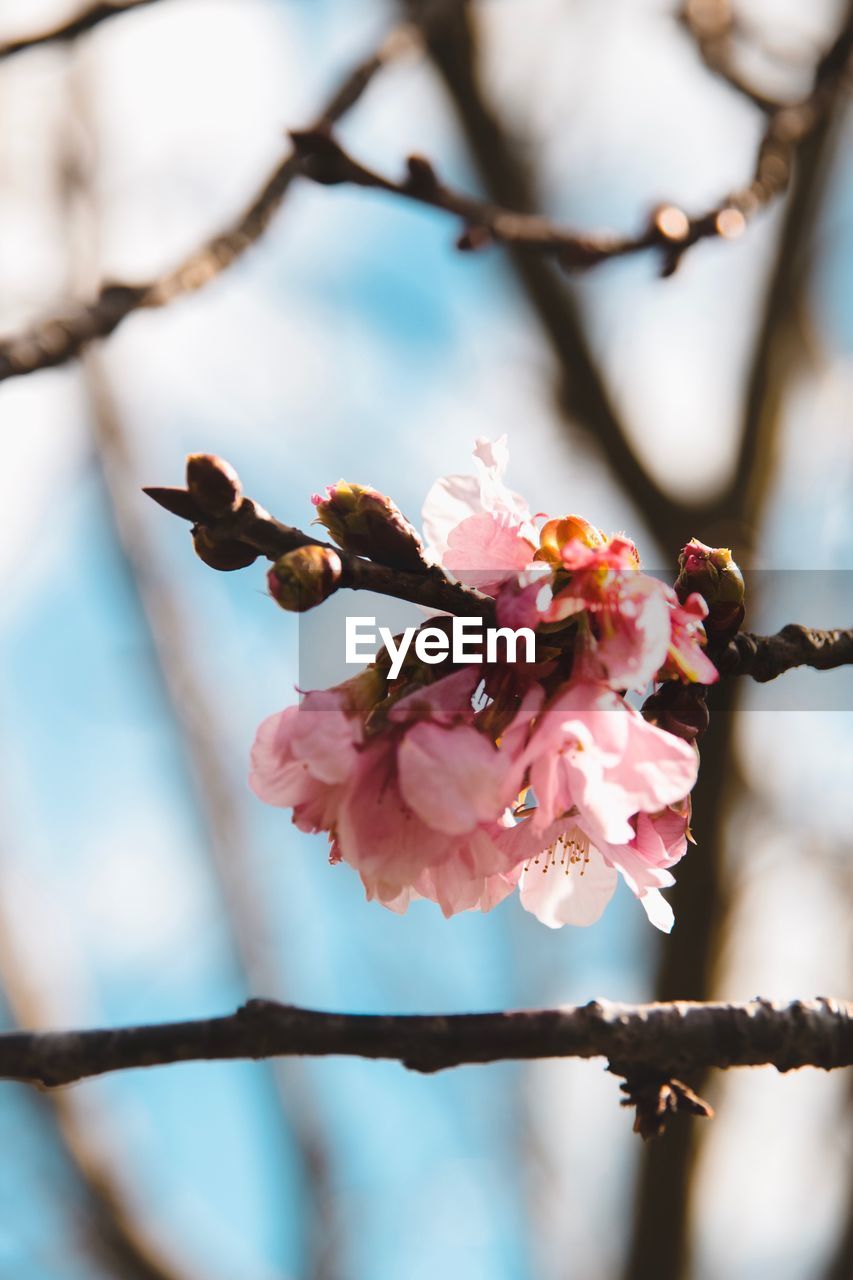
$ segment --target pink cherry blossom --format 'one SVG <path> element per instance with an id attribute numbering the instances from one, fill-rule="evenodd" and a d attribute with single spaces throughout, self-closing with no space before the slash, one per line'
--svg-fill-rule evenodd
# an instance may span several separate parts
<path id="1" fill-rule="evenodd" d="M 310 691 L 299 706 L 290 706 L 264 720 L 258 729 L 252 751 L 251 788 L 260 799 L 271 805 L 294 808 L 293 821 L 301 830 L 313 832 L 333 829 L 344 785 L 354 771 L 358 760 L 357 748 L 363 737 L 362 721 L 347 709 L 346 695 L 340 690 Z"/>
<path id="2" fill-rule="evenodd" d="M 709 685 L 720 679 L 717 669 L 704 652 L 701 643 L 704 633 L 702 624 L 708 613 L 708 606 L 700 594 L 694 593 L 680 604 L 674 591 L 670 591 L 671 635 L 667 658 L 662 674 L 671 678 L 679 678 L 685 681 Z"/>
<path id="3" fill-rule="evenodd" d="M 694 786 L 697 773 L 697 753 L 683 741 L 645 721 L 639 713 L 605 685 L 573 681 L 538 716 L 525 748 L 519 753 L 514 780 L 532 786 L 536 796 L 535 826 L 542 828 L 572 812 L 578 813 L 578 823 L 596 843 L 622 844 L 632 838 L 631 818 L 639 812 L 651 813 L 681 800 Z"/>
<path id="4" fill-rule="evenodd" d="M 477 475 L 447 477 L 433 485 L 423 513 L 431 557 L 463 581 L 493 595 L 498 625 L 538 631 L 537 661 L 512 665 L 502 659 L 443 675 L 414 658 L 392 682 L 379 662 L 345 685 L 306 694 L 299 708 L 289 708 L 262 722 L 253 748 L 251 786 L 261 800 L 293 809 L 293 821 L 301 830 L 328 834 L 332 860 L 356 869 L 368 897 L 399 913 L 415 900 L 429 899 L 445 913 L 490 909 L 518 889 L 523 906 L 550 927 L 590 924 L 601 916 L 621 877 L 657 928 L 670 930 L 673 912 L 661 892 L 674 883 L 671 869 L 685 853 L 689 838 L 689 794 L 696 780 L 698 756 L 693 746 L 642 717 L 622 696 L 662 679 L 711 684 L 718 673 L 704 651 L 706 603 L 696 594 L 680 599 L 671 587 L 640 571 L 637 549 L 625 535 L 608 536 L 577 514 L 547 521 L 538 532 L 525 501 L 503 483 L 508 458 L 505 437 L 494 443 L 478 438 L 474 454 Z M 374 510 L 376 496 L 349 485 L 346 492 Z M 332 496 L 348 519 L 352 514 L 336 489 Z"/>
<path id="5" fill-rule="evenodd" d="M 538 851 L 527 858 L 520 880 L 520 895 L 523 906 L 549 927 L 556 928 L 566 924 L 586 926 L 598 920 L 614 892 L 620 875 L 642 904 L 652 924 L 668 933 L 673 925 L 672 909 L 659 891 L 675 883 L 668 869 L 682 856 L 687 844 L 687 806 L 683 805 L 654 814 L 636 814 L 631 839 L 623 844 L 595 843 L 576 821 L 562 819 L 540 833 L 528 817 L 519 824 L 526 837 L 528 849 L 534 848 Z"/>
<path id="6" fill-rule="evenodd" d="M 390 711 L 388 728 L 365 743 L 348 781 L 337 814 L 335 842 L 342 858 L 359 871 L 369 894 L 397 910 L 404 909 L 412 895 L 434 898 L 448 914 L 487 902 L 491 905 L 514 887 L 491 879 L 514 871 L 512 855 L 505 852 L 495 838 L 500 835 L 509 758 L 475 726 L 471 697 L 478 674 L 466 669 L 402 699 Z"/>
<path id="7" fill-rule="evenodd" d="M 429 551 L 434 558 L 468 585 L 492 594 L 507 576 L 525 568 L 533 559 L 537 537 L 528 505 L 520 495 L 508 489 L 502 479 L 509 461 L 505 435 L 493 443 L 480 436 L 475 443 L 474 456 L 477 472 L 476 476 L 454 475 L 444 477 L 435 483 L 427 496 L 423 509 L 423 525 Z"/>
<path id="8" fill-rule="evenodd" d="M 711 684 L 717 677 L 716 669 L 702 651 L 704 604 L 697 595 L 681 606 L 672 587 L 640 571 L 635 545 L 620 535 L 591 545 L 575 538 L 560 548 L 562 570 L 569 574 L 568 584 L 558 591 L 543 616 L 546 623 L 584 617 L 577 644 L 584 674 L 607 681 L 614 689 L 644 690 L 663 668 L 685 679 Z"/>

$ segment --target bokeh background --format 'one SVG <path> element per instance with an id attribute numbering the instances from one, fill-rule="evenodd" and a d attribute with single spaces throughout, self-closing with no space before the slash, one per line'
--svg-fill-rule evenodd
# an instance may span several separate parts
<path id="1" fill-rule="evenodd" d="M 295 697 L 299 627 L 265 596 L 262 568 L 217 575 L 195 559 L 186 530 L 141 496 L 140 485 L 181 483 L 186 452 L 217 451 L 237 465 L 247 491 L 287 521 L 308 523 L 311 493 L 341 476 L 378 485 L 414 517 L 437 474 L 467 470 L 473 436 L 510 434 L 512 485 L 553 515 L 577 511 L 607 529 L 627 529 L 655 568 L 675 560 L 598 438 L 595 407 L 564 392 L 578 370 L 555 354 L 506 253 L 457 254 L 449 218 L 371 193 L 297 183 L 260 243 L 199 293 L 130 319 L 84 361 L 2 384 L 3 465 L 0 471 L 0 986 L 5 1024 L 53 1027 L 157 1020 L 229 1011 L 250 992 L 342 1011 L 456 1011 L 660 995 L 787 998 L 850 994 L 853 690 L 845 673 L 792 677 L 767 711 L 767 689 L 743 688 L 741 713 L 721 715 L 691 855 L 681 872 L 673 937 L 656 937 L 631 894 L 620 892 L 596 928 L 550 933 L 510 899 L 491 914 L 445 919 L 426 902 L 401 919 L 364 900 L 357 878 L 247 791 L 247 756 L 257 722 Z M 20 1280 L 121 1276 L 183 1280 L 265 1280 L 269 1278 L 635 1280 L 811 1280 L 852 1275 L 850 1087 L 844 1076 L 759 1070 L 715 1076 L 705 1087 L 719 1114 L 711 1124 L 682 1124 L 645 1152 L 601 1062 L 480 1066 L 423 1078 L 390 1064 L 336 1061 L 190 1065 L 118 1075 L 49 1096 L 0 1085 L 0 1276 Z M 0 326 L 11 333 L 108 279 L 140 280 L 167 269 L 238 213 L 282 154 L 285 127 L 307 124 L 342 75 L 400 15 L 382 0 L 165 0 L 103 24 L 87 38 L 0 62 Z M 683 530 L 738 546 L 763 583 L 749 625 L 850 625 L 853 471 L 853 131 L 841 108 L 816 161 L 787 288 L 768 305 L 791 201 L 762 214 L 738 241 L 700 244 L 666 282 L 649 255 L 600 267 L 567 290 L 632 447 L 668 493 L 700 501 L 730 482 L 755 354 L 768 342 L 763 501 L 726 527 Z M 635 229 L 661 198 L 700 210 L 749 178 L 763 121 L 757 109 L 707 70 L 668 0 L 479 0 L 471 19 L 480 87 L 542 208 L 577 227 Z M 453 95 L 429 58 L 407 56 L 382 71 L 340 130 L 356 154 L 395 174 L 414 150 L 468 190 L 484 190 Z M 766 91 L 796 99 L 843 15 L 832 0 L 743 2 L 743 66 Z M 3 0 L 0 40 L 75 12 L 69 0 Z M 810 616 L 797 616 L 807 583 L 833 569 L 832 589 Z"/>

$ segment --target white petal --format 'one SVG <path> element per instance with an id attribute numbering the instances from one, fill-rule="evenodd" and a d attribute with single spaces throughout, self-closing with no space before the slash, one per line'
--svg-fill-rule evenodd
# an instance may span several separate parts
<path id="1" fill-rule="evenodd" d="M 423 532 L 429 552 L 440 562 L 446 550 L 450 533 L 457 525 L 470 516 L 482 512 L 483 508 L 480 496 L 480 483 L 474 476 L 452 475 L 441 478 L 434 483 L 428 493 L 422 509 Z"/>
<path id="2" fill-rule="evenodd" d="M 640 901 L 650 922 L 657 928 L 666 933 L 670 933 L 674 923 L 674 915 L 671 905 L 658 890 L 651 889 L 642 894 Z"/>
<path id="3" fill-rule="evenodd" d="M 563 925 L 588 926 L 600 918 L 615 889 L 617 878 L 616 870 L 609 866 L 595 848 L 590 848 L 590 861 L 584 865 L 583 874 L 579 865 L 572 866 L 568 873 L 558 864 L 544 871 L 544 860 L 538 865 L 533 861 L 523 873 L 520 884 L 522 905 L 548 927 L 558 928 Z"/>

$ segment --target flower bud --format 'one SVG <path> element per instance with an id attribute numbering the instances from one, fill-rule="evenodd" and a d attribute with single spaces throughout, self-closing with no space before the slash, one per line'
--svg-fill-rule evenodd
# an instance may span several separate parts
<path id="1" fill-rule="evenodd" d="M 188 491 L 205 514 L 217 518 L 236 511 L 242 500 L 242 488 L 238 475 L 231 465 L 217 456 L 208 454 L 188 455 L 186 470 Z"/>
<path id="2" fill-rule="evenodd" d="M 568 516 L 563 518 L 547 520 L 540 532 L 540 545 L 533 559 L 544 561 L 558 568 L 562 563 L 562 549 L 571 542 L 579 541 L 589 548 L 602 546 L 606 540 L 602 532 L 580 516 Z"/>
<path id="3" fill-rule="evenodd" d="M 283 609 L 294 612 L 303 612 L 313 608 L 325 601 L 338 587 L 342 573 L 341 559 L 333 549 L 314 544 L 295 549 L 279 558 L 268 572 L 267 579 L 270 594 Z"/>
<path id="4" fill-rule="evenodd" d="M 709 724 L 709 713 L 704 686 L 694 684 L 686 685 L 678 681 L 667 681 L 643 703 L 642 714 L 646 720 L 684 740 L 692 743 L 706 732 Z"/>
<path id="5" fill-rule="evenodd" d="M 251 566 L 261 553 L 248 544 L 237 539 L 214 539 L 203 526 L 193 529 L 193 542 L 196 553 L 202 561 L 210 567 L 220 571 L 234 571 Z"/>
<path id="6" fill-rule="evenodd" d="M 405 570 L 423 570 L 425 565 L 423 545 L 418 534 L 393 501 L 372 487 L 351 484 L 343 480 L 327 488 L 325 498 L 318 494 L 312 497 L 318 520 L 329 532 L 336 543 L 345 550 L 385 565 Z"/>
<path id="7" fill-rule="evenodd" d="M 693 538 L 679 554 L 679 574 L 674 588 L 683 604 L 692 592 L 698 592 L 706 601 L 709 611 L 704 623 L 705 630 L 710 640 L 723 642 L 731 638 L 738 630 L 744 618 L 745 585 L 741 572 L 728 548 L 711 548 Z"/>

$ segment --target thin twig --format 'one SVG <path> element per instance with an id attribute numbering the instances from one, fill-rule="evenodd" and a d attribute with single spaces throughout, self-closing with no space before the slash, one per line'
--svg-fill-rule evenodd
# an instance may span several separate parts
<path id="1" fill-rule="evenodd" d="M 30 50 L 56 44 L 68 44 L 91 31 L 106 20 L 132 12 L 155 2 L 155 0 L 99 0 L 83 9 L 73 17 L 53 25 L 33 34 L 0 42 L 0 61 Z"/>
<path id="2" fill-rule="evenodd" d="M 295 150 L 288 151 L 242 214 L 230 225 L 193 252 L 173 270 L 142 283 L 104 282 L 94 299 L 41 322 L 24 333 L 0 339 L 0 381 L 66 363 L 80 353 L 90 342 L 109 335 L 133 312 L 165 306 L 177 298 L 200 289 L 223 272 L 263 236 L 301 167 Z M 379 49 L 350 71 L 318 116 L 318 124 L 329 126 L 337 121 L 356 103 L 381 67 L 418 43 L 411 27 L 399 28 L 384 40 Z"/>
<path id="3" fill-rule="evenodd" d="M 812 132 L 831 105 L 844 78 L 853 42 L 853 24 L 846 24 L 833 45 L 817 66 L 812 92 L 798 104 L 778 105 L 771 111 L 759 149 L 752 180 L 704 212 L 689 216 L 673 203 L 656 208 L 644 229 L 632 236 L 585 234 L 560 226 L 545 216 L 508 209 L 454 190 L 439 180 L 430 162 L 419 156 L 409 156 L 407 177 L 395 181 L 355 160 L 325 128 L 294 132 L 290 135 L 302 158 L 302 175 L 324 185 L 347 184 L 374 189 L 447 212 L 461 219 L 464 227 L 457 244 L 461 250 L 478 250 L 492 243 L 511 245 L 514 249 L 552 256 L 564 269 L 586 269 L 604 262 L 651 249 L 662 252 L 662 275 L 673 275 L 686 251 L 703 239 L 716 237 L 733 238 L 742 234 L 748 220 L 788 188 L 796 148 Z"/>
<path id="4" fill-rule="evenodd" d="M 40 1033 L 13 1032 L 0 1035 L 0 1078 L 52 1087 L 115 1071 L 201 1060 L 264 1059 L 281 1056 L 347 1056 L 395 1060 L 415 1071 L 432 1072 L 462 1065 L 544 1058 L 607 1058 L 616 1074 L 644 1071 L 688 1073 L 697 1069 L 770 1065 L 782 1072 L 810 1065 L 827 1070 L 853 1065 L 853 1002 L 824 998 L 781 1005 L 761 999 L 742 1004 L 685 1002 L 633 1005 L 594 1001 L 584 1006 L 544 1010 L 448 1015 L 370 1015 L 318 1012 L 262 999 L 250 1001 L 233 1014 L 197 1020 L 118 1028 Z"/>
<path id="5" fill-rule="evenodd" d="M 737 65 L 734 49 L 734 38 L 737 28 L 737 23 L 730 0 L 687 0 L 678 18 L 691 36 L 706 67 L 763 112 L 770 115 L 786 104 L 764 93 L 746 77 Z"/>

